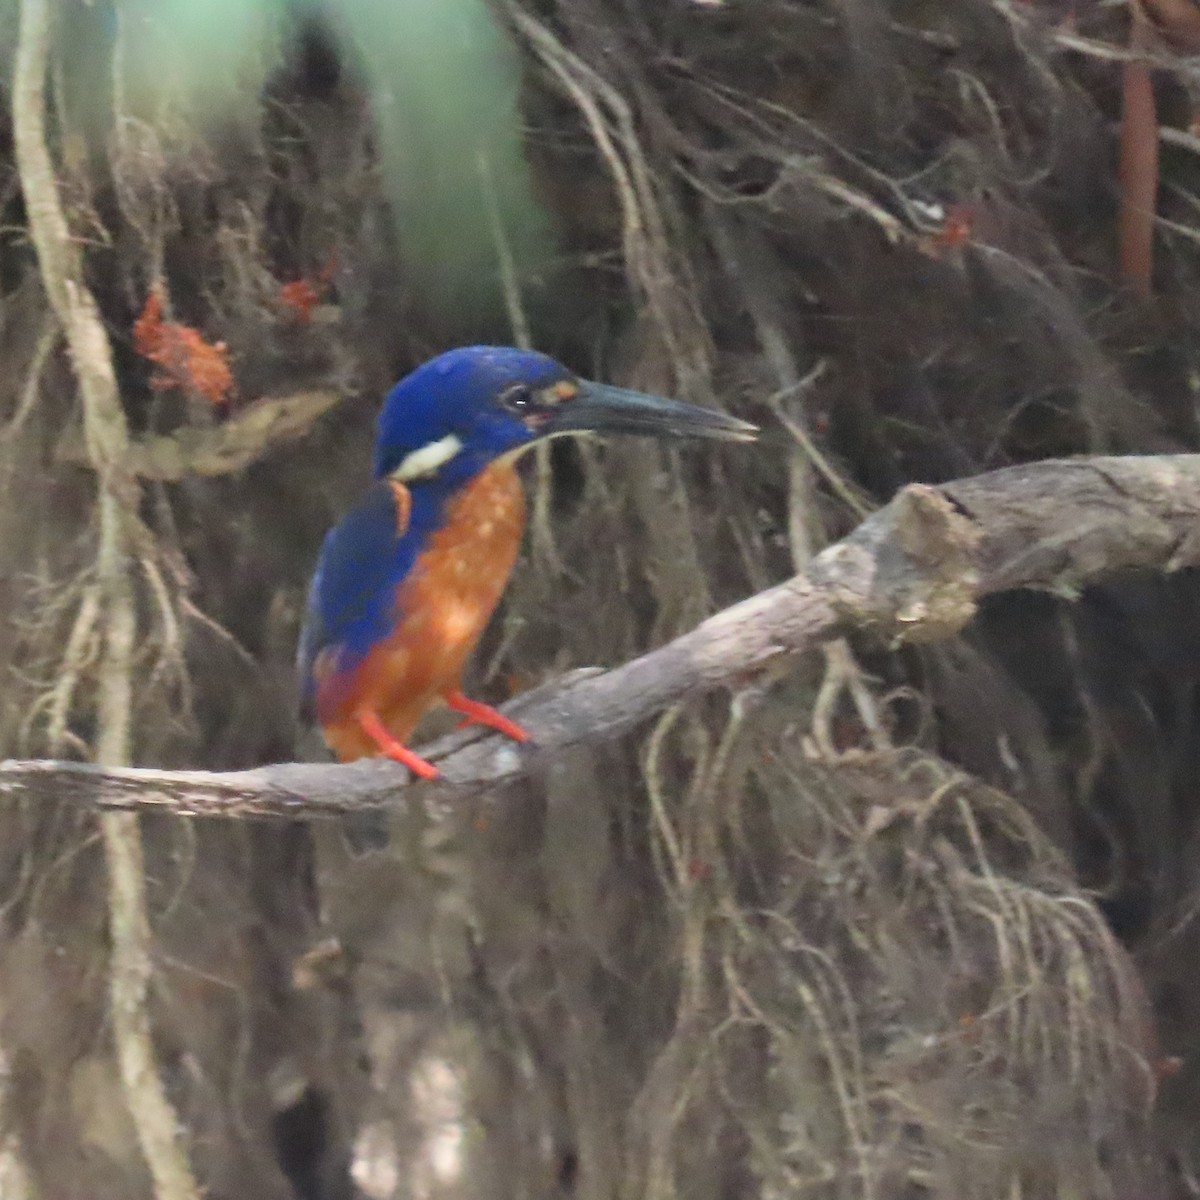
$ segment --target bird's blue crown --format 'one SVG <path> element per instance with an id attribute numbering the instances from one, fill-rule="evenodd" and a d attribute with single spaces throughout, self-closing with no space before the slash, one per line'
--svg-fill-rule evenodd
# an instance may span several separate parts
<path id="1" fill-rule="evenodd" d="M 425 468 L 432 464 L 444 483 L 463 482 L 499 456 L 536 439 L 536 427 L 530 425 L 529 412 L 538 394 L 556 387 L 574 389 L 571 375 L 562 365 L 544 354 L 508 347 L 474 346 L 449 350 L 417 368 L 390 389 L 378 417 L 373 470 L 377 479 L 397 473 L 419 481 Z"/>

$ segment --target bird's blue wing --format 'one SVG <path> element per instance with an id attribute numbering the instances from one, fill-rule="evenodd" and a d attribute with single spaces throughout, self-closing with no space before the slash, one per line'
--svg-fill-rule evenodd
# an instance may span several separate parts
<path id="1" fill-rule="evenodd" d="M 367 653 L 371 646 L 388 634 L 394 621 L 395 588 L 413 566 L 419 546 L 405 514 L 402 526 L 396 496 L 389 482 L 376 483 L 326 536 L 309 589 L 305 620 L 296 654 L 301 719 L 311 720 L 315 714 L 316 682 L 314 670 L 321 651 L 332 648 L 336 655 L 334 670 L 348 670 Z"/>

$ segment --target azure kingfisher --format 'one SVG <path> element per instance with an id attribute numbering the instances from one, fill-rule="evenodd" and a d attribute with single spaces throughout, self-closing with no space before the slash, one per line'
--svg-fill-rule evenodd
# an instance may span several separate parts
<path id="1" fill-rule="evenodd" d="M 511 348 L 475 346 L 448 351 L 418 367 L 388 393 L 377 421 L 372 487 L 326 536 L 311 584 L 298 652 L 302 718 L 318 723 L 328 746 L 342 762 L 377 754 L 392 758 L 423 779 L 437 778 L 438 770 L 405 744 L 423 715 L 436 704 L 446 704 L 465 718 L 524 743 L 527 731 L 494 708 L 464 696 L 459 685 L 462 671 L 502 594 L 516 558 L 524 526 L 524 494 L 514 463 L 531 445 L 563 434 L 614 433 L 746 441 L 757 435 L 754 425 L 693 405 L 582 379 L 545 354 Z"/>

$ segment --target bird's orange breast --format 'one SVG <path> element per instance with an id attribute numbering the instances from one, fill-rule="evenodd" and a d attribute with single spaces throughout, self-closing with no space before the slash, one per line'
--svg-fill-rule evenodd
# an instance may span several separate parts
<path id="1" fill-rule="evenodd" d="M 359 664 L 337 712 L 323 724 L 326 740 L 342 761 L 376 753 L 354 717 L 357 711 L 374 711 L 397 741 L 405 742 L 425 712 L 448 693 L 457 689 L 463 668 L 500 599 L 518 553 L 525 520 L 524 495 L 518 475 L 510 463 L 496 462 L 487 467 L 447 504 L 444 523 L 431 535 L 396 594 L 396 626 Z"/>

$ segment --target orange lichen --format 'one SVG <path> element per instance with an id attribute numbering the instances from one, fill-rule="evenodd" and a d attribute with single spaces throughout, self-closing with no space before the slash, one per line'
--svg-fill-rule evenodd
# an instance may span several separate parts
<path id="1" fill-rule="evenodd" d="M 181 323 L 162 320 L 163 298 L 160 290 L 154 287 L 149 294 L 144 309 L 132 327 L 135 350 L 158 368 L 151 377 L 150 385 L 154 390 L 163 391 L 182 388 L 202 396 L 215 406 L 224 406 L 235 390 L 225 342 L 208 343 L 196 329 Z"/>
<path id="2" fill-rule="evenodd" d="M 278 292 L 278 299 L 291 313 L 298 324 L 308 324 L 312 311 L 328 291 L 336 266 L 336 259 L 332 254 L 325 264 L 312 280 L 303 277 L 281 285 Z"/>
<path id="3" fill-rule="evenodd" d="M 922 234 L 917 240 L 918 249 L 929 257 L 940 258 L 971 243 L 974 237 L 978 211 L 974 204 L 966 202 L 955 202 L 946 206 L 939 226 L 931 232 Z"/>
<path id="4" fill-rule="evenodd" d="M 942 247 L 958 247 L 968 242 L 972 234 L 975 214 L 973 207 L 969 204 L 960 202 L 949 205 L 946 211 L 942 226 L 935 236 L 935 241 Z"/>
<path id="5" fill-rule="evenodd" d="M 292 314 L 298 323 L 307 324 L 310 319 L 312 310 L 319 301 L 320 297 L 316 289 L 307 279 L 302 278 L 281 285 L 278 294 L 279 300 Z"/>

